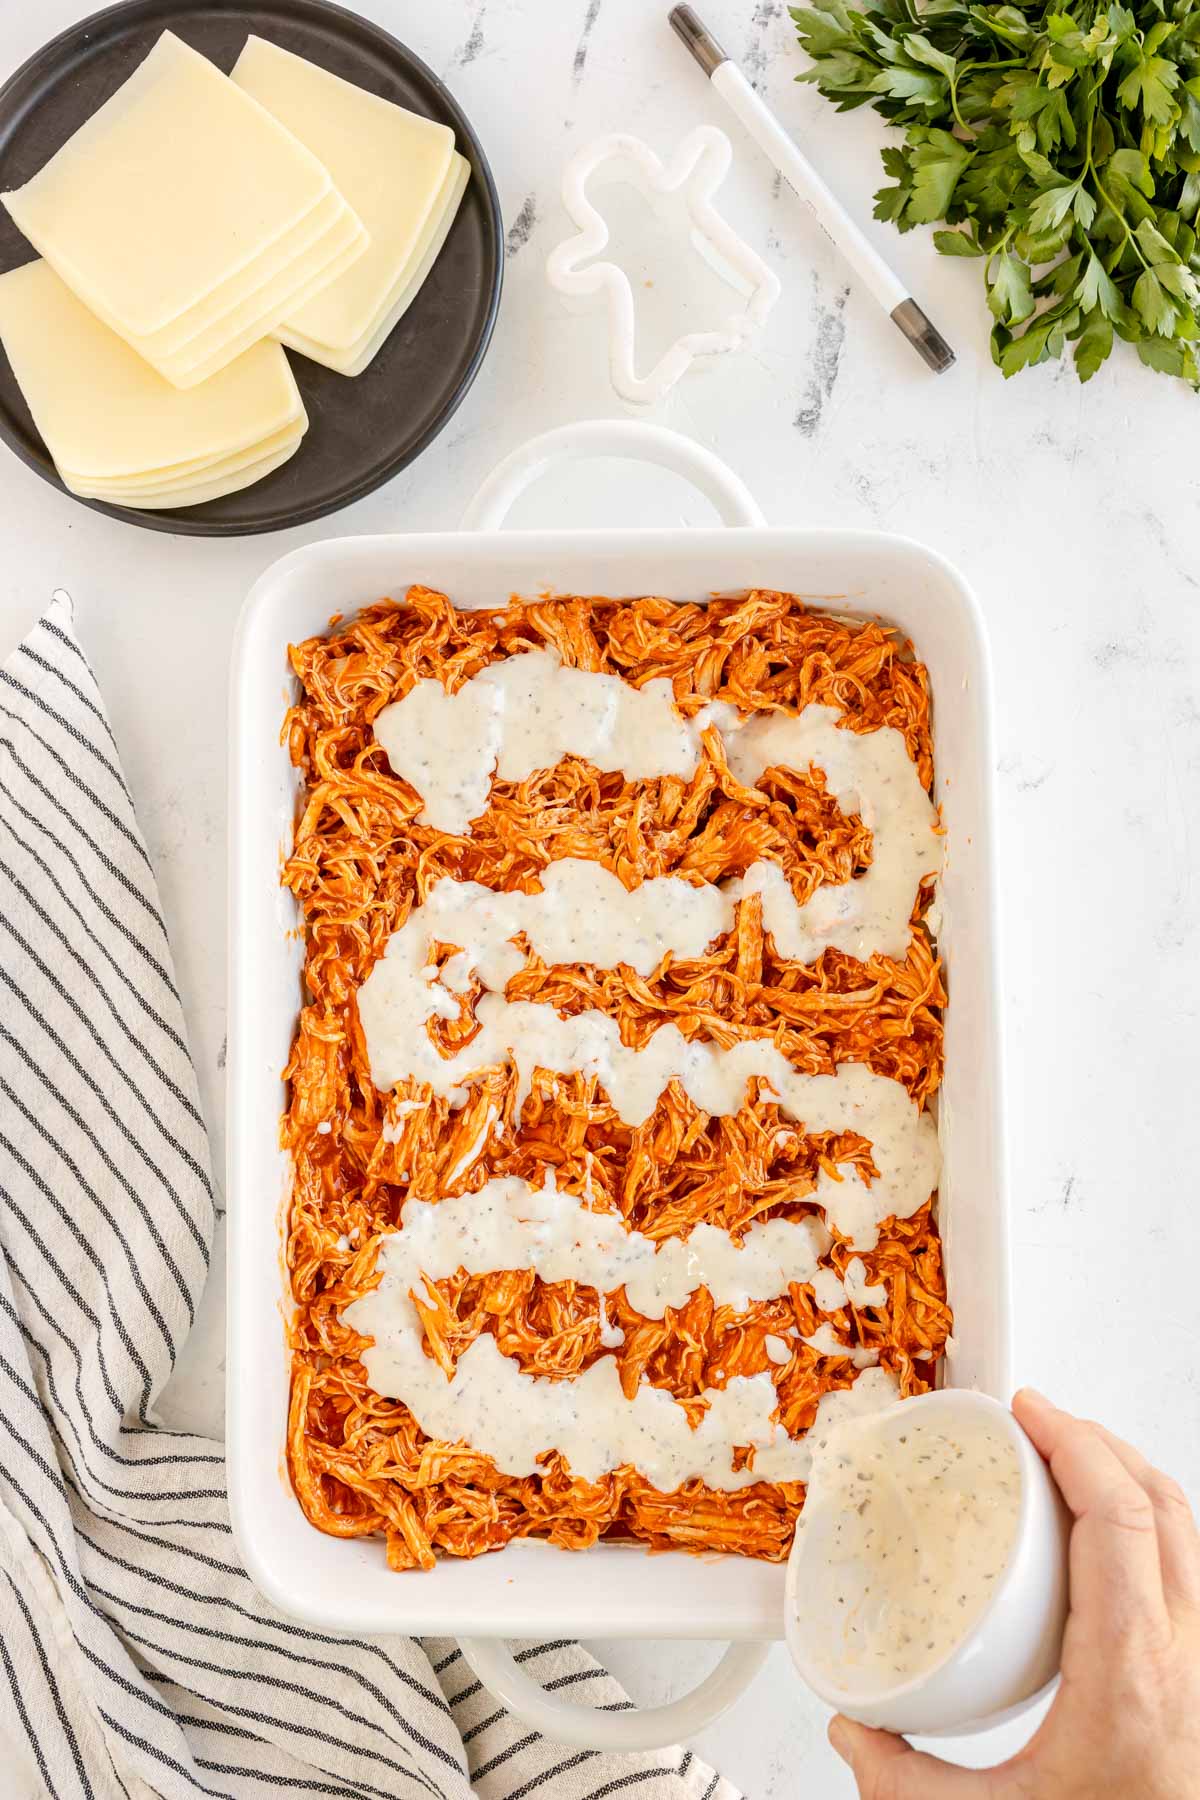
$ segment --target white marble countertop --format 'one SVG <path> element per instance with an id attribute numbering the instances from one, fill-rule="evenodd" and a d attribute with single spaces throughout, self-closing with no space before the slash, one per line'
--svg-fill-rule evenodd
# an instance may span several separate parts
<path id="1" fill-rule="evenodd" d="M 868 221 L 884 127 L 866 111 L 842 118 L 792 75 L 802 66 L 782 0 L 703 0 L 702 11 L 959 350 L 954 371 L 929 377 L 886 318 L 849 282 L 831 247 L 722 110 L 668 29 L 661 0 L 444 0 L 438 7 L 362 0 L 362 9 L 410 43 L 448 82 L 475 123 L 492 162 L 509 231 L 506 290 L 493 349 L 464 406 L 423 459 L 383 490 L 321 526 L 258 540 L 212 542 L 164 537 L 109 521 L 63 498 L 5 453 L 0 461 L 0 652 L 16 640 L 56 585 L 68 587 L 110 709 L 161 885 L 218 1165 L 222 1155 L 225 969 L 226 670 L 233 626 L 246 588 L 271 559 L 318 536 L 454 525 L 478 481 L 517 442 L 555 423 L 619 413 L 604 377 L 600 321 L 569 317 L 543 282 L 543 256 L 564 230 L 557 175 L 570 149 L 600 131 L 629 127 L 664 152 L 695 122 L 727 123 L 736 147 L 726 209 L 780 272 L 785 294 L 752 351 L 684 382 L 654 416 L 713 447 L 747 480 L 771 521 L 880 528 L 921 538 L 958 563 L 980 595 L 990 626 L 995 667 L 1010 1168 L 1014 1229 L 1016 1374 L 1133 1438 L 1196 1489 L 1200 1486 L 1200 1346 L 1190 1281 L 1200 1254 L 1194 1142 L 1200 1002 L 1200 844 L 1191 813 L 1200 792 L 1200 565 L 1195 396 L 1119 354 L 1086 389 L 1054 364 L 1004 382 L 990 364 L 977 265 L 937 259 L 925 231 L 901 237 Z M 765 1674 L 701 1747 L 759 1800 L 836 1800 L 853 1786 L 823 1741 L 824 1717 L 776 1654 Z M 605 464 L 576 468 L 522 500 L 517 521 L 598 524 L 701 523 L 708 508 L 672 478 Z M 224 1373 L 221 1284 L 217 1275 L 170 1401 L 174 1417 L 219 1431 Z M 639 1700 L 663 1698 L 712 1659 L 707 1646 L 622 1646 L 610 1655 Z M 0 77 L 87 9 L 75 0 L 0 13 Z M 954 1753 L 987 1761 L 999 1747 L 982 1738 Z"/>

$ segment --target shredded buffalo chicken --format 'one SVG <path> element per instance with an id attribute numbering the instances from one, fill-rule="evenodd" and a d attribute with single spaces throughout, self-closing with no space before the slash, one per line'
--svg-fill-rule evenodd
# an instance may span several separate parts
<path id="1" fill-rule="evenodd" d="M 894 635 L 874 624 L 843 623 L 776 591 L 688 606 L 656 598 L 517 601 L 491 611 L 458 611 L 446 596 L 417 586 L 290 650 L 301 693 L 283 728 L 304 789 L 284 881 L 302 907 L 306 933 L 305 998 L 289 1063 L 283 1138 L 295 1166 L 286 1248 L 294 1304 L 289 1459 L 294 1490 L 312 1523 L 337 1536 L 385 1535 L 392 1568 L 432 1567 L 438 1553 L 469 1557 L 531 1535 L 574 1549 L 607 1537 L 778 1560 L 786 1557 L 805 1488 L 764 1482 L 730 1494 L 693 1481 L 668 1495 L 625 1466 L 593 1483 L 577 1479 L 552 1449 L 537 1476 L 514 1478 L 468 1447 L 427 1439 L 404 1404 L 371 1391 L 360 1355 L 367 1341 L 339 1320 L 343 1308 L 377 1283 L 376 1249 L 410 1195 L 430 1202 L 506 1174 L 584 1194 L 656 1239 L 685 1233 L 701 1220 L 738 1234 L 756 1220 L 804 1215 L 822 1161 L 876 1173 L 865 1139 L 801 1135 L 754 1082 L 737 1116 L 708 1117 L 673 1082 L 643 1126 L 624 1125 L 593 1078 L 538 1074 L 519 1119 L 511 1070 L 483 1072 L 460 1111 L 412 1082 L 382 1135 L 389 1102 L 373 1085 L 354 995 L 395 930 L 442 876 L 530 892 L 553 858 L 595 858 L 629 885 L 667 873 L 717 883 L 765 857 L 781 865 L 801 902 L 822 882 L 845 883 L 870 862 L 872 836 L 859 817 L 842 815 L 817 772 L 773 769 L 751 790 L 733 780 L 711 728 L 695 776 L 631 782 L 570 757 L 518 784 L 494 780 L 488 810 L 460 837 L 417 823 L 422 799 L 392 772 L 371 731 L 375 715 L 425 677 L 456 689 L 491 661 L 547 645 L 568 665 L 643 682 L 668 676 L 685 717 L 718 698 L 747 711 L 822 703 L 843 709 L 848 729 L 899 729 L 928 790 L 933 776 L 926 670 Z M 779 959 L 763 929 L 758 896 L 740 902 L 735 929 L 696 959 L 667 957 L 648 980 L 626 968 L 546 967 L 530 952 L 507 997 L 613 1014 L 628 1045 L 641 1045 L 662 1022 L 725 1046 L 745 1036 L 770 1036 L 798 1069 L 815 1074 L 861 1059 L 927 1104 L 941 1080 L 943 985 L 920 893 L 908 958 L 858 961 L 830 948 L 811 966 Z M 660 1320 L 641 1316 L 617 1293 L 502 1270 L 443 1279 L 421 1310 L 429 1352 L 446 1371 L 481 1331 L 527 1372 L 569 1380 L 604 1353 L 615 1354 L 627 1395 L 649 1380 L 699 1417 L 705 1390 L 738 1375 L 771 1372 L 788 1433 L 803 1434 L 823 1393 L 854 1381 L 852 1361 L 800 1345 L 781 1369 L 767 1357 L 767 1334 L 814 1334 L 822 1319 L 806 1284 L 739 1314 L 701 1290 Z M 839 1340 L 876 1350 L 907 1396 L 927 1389 L 951 1323 L 932 1201 L 908 1221 L 887 1220 L 865 1266 L 887 1302 L 831 1315 Z M 469 1004 L 463 1021 L 432 1025 L 448 1053 L 472 1034 Z M 600 1347 L 602 1309 L 625 1337 L 614 1353 Z M 841 1274 L 853 1252 L 836 1234 L 829 1261 Z"/>

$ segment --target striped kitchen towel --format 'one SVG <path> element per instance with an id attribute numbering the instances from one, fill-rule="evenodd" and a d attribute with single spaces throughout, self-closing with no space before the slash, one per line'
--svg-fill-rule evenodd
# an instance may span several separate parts
<path id="1" fill-rule="evenodd" d="M 72 1800 L 325 1795 L 357 1800 L 479 1795 L 488 1800 L 646 1795 L 654 1800 L 733 1800 L 733 1788 L 681 1749 L 622 1758 L 567 1750 L 528 1731 L 488 1699 L 450 1642 L 338 1636 L 302 1628 L 270 1607 L 240 1569 L 228 1519 L 222 1445 L 158 1425 L 153 1408 L 192 1322 L 208 1270 L 214 1213 L 206 1136 L 157 888 L 103 704 L 62 594 L 0 671 L 0 1693 L 0 1761 L 5 1799 L 46 1794 Z M 550 1686 L 571 1685 L 598 1705 L 621 1706 L 623 1692 L 576 1644 L 531 1645 L 522 1654 Z"/>

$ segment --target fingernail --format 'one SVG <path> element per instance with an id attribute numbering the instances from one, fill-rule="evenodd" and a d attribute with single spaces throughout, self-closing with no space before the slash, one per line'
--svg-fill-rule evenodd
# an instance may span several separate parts
<path id="1" fill-rule="evenodd" d="M 828 1739 L 831 1746 L 841 1759 L 847 1763 L 851 1762 L 850 1747 L 850 1734 L 843 1718 L 839 1714 L 831 1720 L 828 1729 Z"/>
<path id="2" fill-rule="evenodd" d="M 1025 1386 L 1017 1390 L 1014 1396 L 1014 1403 L 1018 1401 L 1025 1404 L 1032 1404 L 1053 1410 L 1053 1403 L 1037 1389 L 1029 1386 Z"/>

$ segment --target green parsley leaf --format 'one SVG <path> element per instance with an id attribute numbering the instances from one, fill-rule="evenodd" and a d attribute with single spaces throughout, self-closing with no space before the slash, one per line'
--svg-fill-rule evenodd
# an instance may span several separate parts
<path id="1" fill-rule="evenodd" d="M 1140 359 L 1148 366 L 1162 373 L 1175 376 L 1190 381 L 1194 386 L 1200 380 L 1195 351 L 1189 343 L 1179 339 L 1165 339 L 1157 337 L 1139 341 L 1136 346 Z"/>
<path id="2" fill-rule="evenodd" d="M 1137 21 L 1133 12 L 1120 4 L 1108 4 L 1107 13 L 1109 31 L 1118 44 L 1130 39 L 1137 31 Z"/>
<path id="3" fill-rule="evenodd" d="M 1039 279 L 1035 285 L 1035 292 L 1039 294 L 1051 292 L 1061 297 L 1069 295 L 1075 300 L 1075 286 L 1080 277 L 1082 257 L 1079 253 L 1055 264 L 1047 274 Z"/>
<path id="4" fill-rule="evenodd" d="M 1048 359 L 1048 341 L 1052 327 L 1050 322 L 1037 321 L 1029 326 L 1024 333 L 1011 339 L 1000 353 L 1000 367 L 1004 377 L 1009 378 L 1024 368 Z"/>
<path id="5" fill-rule="evenodd" d="M 1073 357 L 1075 367 L 1081 382 L 1086 382 L 1094 375 L 1111 353 L 1114 340 L 1113 326 L 1109 317 L 1097 310 L 1088 313 L 1081 332 L 1076 342 Z"/>
<path id="6" fill-rule="evenodd" d="M 1119 290 L 1106 271 L 1098 256 L 1093 251 L 1089 257 L 1083 276 L 1074 292 L 1074 297 L 1086 312 L 1097 311 L 1109 321 L 1119 317 L 1123 309 L 1123 303 Z"/>
<path id="7" fill-rule="evenodd" d="M 1075 188 L 1072 206 L 1074 216 L 1079 225 L 1086 231 L 1094 221 L 1098 203 L 1085 187 L 1081 185 Z"/>
<path id="8" fill-rule="evenodd" d="M 1105 165 L 1105 178 L 1117 177 L 1129 187 L 1134 189 L 1151 198 L 1155 191 L 1154 179 L 1147 156 L 1140 151 L 1130 148 L 1123 148 L 1114 152 Z"/>
<path id="9" fill-rule="evenodd" d="M 1034 31 L 1026 17 L 1015 5 L 971 7 L 970 12 L 971 19 L 986 32 L 999 37 L 1005 45 L 1022 50 L 1028 49 L 1034 41 Z"/>
<path id="10" fill-rule="evenodd" d="M 886 187 L 877 191 L 872 215 L 880 221 L 897 223 L 902 231 L 910 228 L 903 220 L 903 214 L 909 198 L 909 189 L 907 185 Z"/>
<path id="11" fill-rule="evenodd" d="M 1076 188 L 1072 185 L 1053 187 L 1042 192 L 1031 206 L 1029 217 L 1029 229 L 1035 233 L 1049 231 L 1061 223 L 1072 208 L 1076 195 Z"/>
<path id="12" fill-rule="evenodd" d="M 791 14 L 804 48 L 814 57 L 823 56 L 834 50 L 854 48 L 856 41 L 852 31 L 830 11 L 805 8 L 792 8 Z"/>
<path id="13" fill-rule="evenodd" d="M 1149 332 L 1169 336 L 1173 334 L 1176 314 L 1173 304 L 1154 270 L 1150 268 L 1144 268 L 1134 285 L 1132 297 L 1134 308 Z"/>
<path id="14" fill-rule="evenodd" d="M 1012 240 L 1014 249 L 1021 259 L 1032 266 L 1055 262 L 1067 247 L 1073 233 L 1073 222 L 1069 218 L 1050 231 L 1035 233 L 1025 229 L 1018 230 Z"/>
<path id="15" fill-rule="evenodd" d="M 904 49 L 908 57 L 942 73 L 949 81 L 955 77 L 957 70 L 957 62 L 954 56 L 938 49 L 922 33 L 910 33 L 904 40 Z"/>
<path id="16" fill-rule="evenodd" d="M 945 81 L 934 74 L 916 67 L 894 66 L 884 68 L 875 76 L 870 84 L 873 91 L 889 95 L 897 99 L 918 102 L 930 109 L 938 107 L 945 99 L 947 88 Z"/>
<path id="17" fill-rule="evenodd" d="M 1152 122 L 1167 123 L 1178 114 L 1171 97 L 1179 81 L 1179 73 L 1175 65 L 1161 57 L 1151 55 L 1139 60 L 1120 84 L 1117 97 L 1126 108 L 1140 107 L 1146 119 Z"/>
<path id="18" fill-rule="evenodd" d="M 934 246 L 941 254 L 954 257 L 978 258 L 986 254 L 969 231 L 953 230 L 934 232 L 933 237 Z"/>
<path id="19" fill-rule="evenodd" d="M 1027 266 L 1011 252 L 1004 251 L 995 259 L 988 295 L 988 304 L 995 317 L 1005 324 L 1019 324 L 1034 311 L 1035 303 L 1031 288 L 1030 272 Z"/>
<path id="20" fill-rule="evenodd" d="M 1193 151 L 1200 152 L 1200 96 L 1197 92 L 1200 83 L 1189 81 L 1178 93 L 1177 97 L 1181 110 L 1179 125 L 1179 131 Z"/>
<path id="21" fill-rule="evenodd" d="M 927 132 L 926 140 L 914 149 L 911 156 L 912 195 L 907 208 L 909 220 L 916 223 L 932 222 L 945 216 L 957 181 L 971 159 L 971 149 L 943 130 Z"/>

